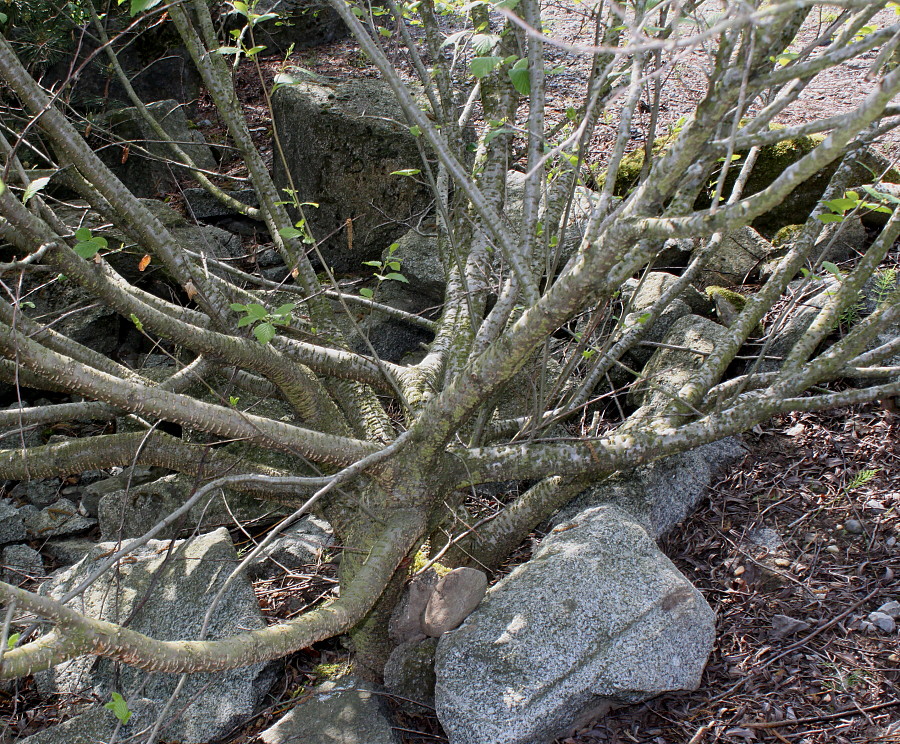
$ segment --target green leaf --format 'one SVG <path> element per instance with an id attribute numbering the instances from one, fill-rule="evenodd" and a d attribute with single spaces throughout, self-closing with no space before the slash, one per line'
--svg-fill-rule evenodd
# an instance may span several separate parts
<path id="1" fill-rule="evenodd" d="M 484 142 L 485 145 L 489 144 L 493 139 L 502 134 L 506 134 L 513 133 L 514 130 L 505 127 L 501 127 L 490 131 L 485 135 Z"/>
<path id="2" fill-rule="evenodd" d="M 23 193 L 22 200 L 23 203 L 27 203 L 29 199 L 42 190 L 50 181 L 52 177 L 45 177 L 36 179 L 30 183 Z"/>
<path id="3" fill-rule="evenodd" d="M 246 55 L 250 57 L 254 56 L 268 47 L 264 46 L 259 46 L 259 45 L 251 48 L 246 51 Z"/>
<path id="4" fill-rule="evenodd" d="M 111 710 L 116 717 L 122 724 L 126 724 L 130 718 L 132 714 L 128 707 L 127 703 L 120 693 L 114 692 L 111 694 L 112 700 L 104 705 L 104 708 Z"/>
<path id="5" fill-rule="evenodd" d="M 4 24 L 8 21 L 8 16 L 0 11 L 0 24 Z M 0 191 L 1 194 L 3 192 L 1 191 Z"/>
<path id="6" fill-rule="evenodd" d="M 841 213 L 847 210 L 852 209 L 856 206 L 859 200 L 844 197 L 846 198 L 839 198 L 831 200 L 823 201 L 823 205 L 835 212 Z"/>
<path id="7" fill-rule="evenodd" d="M 418 125 L 414 125 L 409 127 L 409 131 L 414 137 L 418 137 L 422 135 L 422 130 Z"/>
<path id="8" fill-rule="evenodd" d="M 391 37 L 393 32 L 389 29 L 384 27 L 379 27 L 378 30 L 379 34 L 383 37 Z"/>
<path id="9" fill-rule="evenodd" d="M 491 73 L 496 67 L 500 65 L 502 61 L 500 57 L 494 56 L 480 56 L 472 59 L 469 66 L 471 72 L 474 77 L 479 79 L 484 77 Z"/>
<path id="10" fill-rule="evenodd" d="M 163 0 L 131 0 L 130 13 L 132 17 L 143 11 L 151 9 L 160 4 Z"/>
<path id="11" fill-rule="evenodd" d="M 380 269 L 382 268 L 382 264 L 380 261 L 376 261 L 372 260 L 374 261 L 366 261 L 361 263 L 364 265 L 371 266 Z"/>
<path id="12" fill-rule="evenodd" d="M 388 248 L 388 252 L 391 257 L 397 250 L 398 250 L 400 246 L 399 242 L 393 242 Z"/>
<path id="13" fill-rule="evenodd" d="M 238 303 L 233 303 L 229 306 L 231 310 L 238 312 L 246 312 L 247 308 L 246 305 Z"/>
<path id="14" fill-rule="evenodd" d="M 91 231 L 87 228 L 82 227 L 76 230 L 75 234 L 75 238 L 79 241 L 87 241 L 91 239 L 92 235 Z"/>
<path id="15" fill-rule="evenodd" d="M 236 54 L 240 54 L 242 50 L 238 47 L 234 47 L 224 46 L 225 47 L 220 47 L 215 50 L 215 53 L 222 55 Z"/>
<path id="16" fill-rule="evenodd" d="M 279 235 L 286 239 L 291 239 L 300 237 L 304 237 L 305 233 L 304 232 L 293 227 L 286 227 L 278 230 Z"/>
<path id="17" fill-rule="evenodd" d="M 839 214 L 822 214 L 818 215 L 818 219 L 822 222 L 827 224 L 834 222 L 841 222 L 844 220 L 844 216 Z"/>
<path id="18" fill-rule="evenodd" d="M 73 249 L 78 256 L 87 259 L 93 258 L 101 249 L 106 248 L 107 242 L 103 237 L 94 237 L 89 240 L 78 242 Z"/>
<path id="19" fill-rule="evenodd" d="M 394 171 L 390 173 L 390 175 L 411 176 L 421 173 L 421 169 L 404 169 L 402 170 Z"/>
<path id="20" fill-rule="evenodd" d="M 18 642 L 21 634 L 17 632 L 10 635 L 7 640 L 7 647 L 12 650 Z"/>
<path id="21" fill-rule="evenodd" d="M 372 298 L 374 295 L 374 291 L 369 288 L 360 288 L 359 292 L 362 297 L 368 298 Z"/>
<path id="22" fill-rule="evenodd" d="M 239 328 L 245 327 L 255 322 L 254 318 L 247 315 L 239 319 L 237 326 Z"/>
<path id="23" fill-rule="evenodd" d="M 389 268 L 395 271 L 399 271 L 401 267 L 401 261 L 390 261 L 385 265 Z"/>
<path id="24" fill-rule="evenodd" d="M 832 262 L 828 261 L 823 261 L 821 265 L 823 269 L 837 278 L 837 279 L 842 280 L 843 277 L 841 272 L 837 265 Z"/>
<path id="25" fill-rule="evenodd" d="M 489 55 L 494 46 L 500 41 L 501 37 L 498 35 L 487 33 L 479 33 L 472 37 L 471 43 L 476 55 L 481 56 Z"/>
<path id="26" fill-rule="evenodd" d="M 238 396 L 234 396 L 232 395 L 230 396 L 229 397 L 229 404 L 233 407 L 237 407 L 238 403 L 240 399 Z"/>
<path id="27" fill-rule="evenodd" d="M 637 317 L 636 322 L 640 324 L 644 324 L 649 320 L 651 316 L 651 312 L 646 312 Z"/>
<path id="28" fill-rule="evenodd" d="M 270 323 L 259 323 L 253 330 L 253 332 L 260 344 L 265 345 L 269 343 L 276 335 L 276 330 L 274 325 Z"/>
<path id="29" fill-rule="evenodd" d="M 247 310 L 248 316 L 256 320 L 261 320 L 267 317 L 268 313 L 265 307 L 257 303 L 252 303 L 247 306 Z"/>
<path id="30" fill-rule="evenodd" d="M 399 273 L 395 272 L 392 272 L 385 275 L 384 279 L 398 281 L 404 283 L 409 283 L 409 281 L 406 277 Z"/>
<path id="31" fill-rule="evenodd" d="M 132 322 L 136 328 L 139 332 L 143 332 L 143 325 L 139 318 L 133 312 L 129 317 Z"/>
<path id="32" fill-rule="evenodd" d="M 273 315 L 287 316 L 291 314 L 296 307 L 296 303 L 285 303 L 274 310 Z"/>
<path id="33" fill-rule="evenodd" d="M 565 114 L 568 119 L 573 122 L 577 119 L 578 113 L 574 107 L 567 107 Z"/>
<path id="34" fill-rule="evenodd" d="M 530 74 L 527 68 L 521 68 L 515 67 L 510 69 L 508 74 L 514 87 L 521 95 L 526 96 L 530 94 Z"/>

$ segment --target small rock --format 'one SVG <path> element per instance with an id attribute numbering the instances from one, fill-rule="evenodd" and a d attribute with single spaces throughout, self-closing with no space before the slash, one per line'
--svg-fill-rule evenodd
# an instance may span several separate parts
<path id="1" fill-rule="evenodd" d="M 437 637 L 458 627 L 479 604 L 487 591 L 487 575 L 479 570 L 465 567 L 453 570 L 441 579 L 435 587 L 426 607 L 422 623 L 422 629 L 428 636 Z"/>
<path id="2" fill-rule="evenodd" d="M 864 530 L 862 523 L 856 519 L 848 519 L 846 522 L 844 527 L 847 532 L 851 534 L 863 534 Z"/>
<path id="3" fill-rule="evenodd" d="M 24 500 L 40 508 L 46 507 L 54 503 L 59 499 L 60 493 L 60 483 L 59 479 L 45 479 L 47 480 L 24 481 L 15 486 L 9 494 L 14 498 Z"/>
<path id="4" fill-rule="evenodd" d="M 889 548 L 893 548 L 897 543 L 897 538 L 893 536 L 890 536 L 886 541 L 886 546 Z"/>
<path id="5" fill-rule="evenodd" d="M 778 558 L 774 560 L 774 564 L 779 567 L 785 568 L 791 566 L 791 561 L 787 559 L 783 558 Z"/>
<path id="6" fill-rule="evenodd" d="M 877 610 L 877 612 L 885 614 L 894 619 L 900 618 L 900 602 L 893 600 L 882 604 Z"/>
<path id="7" fill-rule="evenodd" d="M 868 614 L 867 620 L 878 629 L 886 633 L 893 633 L 896 629 L 896 623 L 893 617 L 885 613 L 878 611 Z"/>
<path id="8" fill-rule="evenodd" d="M 67 499 L 60 499 L 52 505 L 36 513 L 25 516 L 24 521 L 29 532 L 37 538 L 46 538 L 73 535 L 87 530 L 95 526 L 98 521 L 94 519 L 81 516 L 76 505 Z"/>
<path id="9" fill-rule="evenodd" d="M 413 641 L 420 640 L 426 637 L 422 629 L 422 619 L 429 600 L 439 579 L 437 574 L 432 568 L 410 579 L 401 599 L 390 618 L 389 627 L 390 638 L 398 645 Z"/>
<path id="10" fill-rule="evenodd" d="M 2 576 L 4 581 L 13 585 L 17 586 L 30 579 L 42 578 L 45 572 L 43 561 L 39 552 L 26 545 L 11 545 L 3 549 L 1 562 L 3 567 Z"/>
<path id="11" fill-rule="evenodd" d="M 390 655 L 384 669 L 384 683 L 387 690 L 398 697 L 420 702 L 433 708 L 436 677 L 434 666 L 436 649 L 438 642 L 438 638 L 425 638 L 424 640 L 412 641 L 399 645 Z M 408 708 L 411 713 L 421 712 L 420 706 L 414 704 Z"/>
<path id="12" fill-rule="evenodd" d="M 772 616 L 772 635 L 776 638 L 781 638 L 798 633 L 802 632 L 810 628 L 810 624 L 804 621 L 784 615 L 780 614 Z"/>
<path id="13" fill-rule="evenodd" d="M 840 551 L 839 547 L 833 544 L 826 547 L 826 551 L 830 553 L 835 554 L 839 553 Z"/>
<path id="14" fill-rule="evenodd" d="M 783 546 L 783 540 L 779 533 L 772 528 L 764 527 L 750 529 L 746 534 L 746 540 L 750 543 L 756 546 L 765 548 L 771 552 L 774 552 Z"/>
<path id="15" fill-rule="evenodd" d="M 359 682 L 352 675 L 333 682 L 327 682 L 319 686 L 273 725 L 259 734 L 259 739 L 266 744 L 352 744 L 395 744 L 397 739 L 381 705 L 380 696 L 370 692 L 371 685 Z"/>
<path id="16" fill-rule="evenodd" d="M 14 504 L 9 501 L 4 499 L 0 499 L 0 544 L 24 540 L 26 539 L 27 535 L 21 510 L 17 509 Z"/>
<path id="17" fill-rule="evenodd" d="M 869 509 L 876 512 L 884 512 L 886 509 L 885 505 L 882 501 L 875 499 L 871 499 L 865 503 L 865 508 Z"/>

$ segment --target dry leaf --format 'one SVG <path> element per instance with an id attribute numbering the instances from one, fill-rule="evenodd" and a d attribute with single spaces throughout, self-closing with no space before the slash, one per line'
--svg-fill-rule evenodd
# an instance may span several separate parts
<path id="1" fill-rule="evenodd" d="M 151 257 L 149 254 L 145 254 L 140 260 L 138 264 L 138 271 L 143 272 L 151 262 Z"/>
<path id="2" fill-rule="evenodd" d="M 190 301 L 199 293 L 196 288 L 192 282 L 188 281 L 183 287 Z"/>
<path id="3" fill-rule="evenodd" d="M 120 159 L 121 164 L 125 164 L 129 158 L 130 152 L 130 145 L 126 145 L 122 150 L 121 161 Z"/>

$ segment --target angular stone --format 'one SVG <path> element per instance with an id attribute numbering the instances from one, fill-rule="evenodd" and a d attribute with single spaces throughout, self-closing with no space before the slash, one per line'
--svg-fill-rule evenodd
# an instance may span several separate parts
<path id="1" fill-rule="evenodd" d="M 714 614 L 701 596 L 658 549 L 652 538 L 628 514 L 610 505 L 583 511 L 573 522 L 556 528 L 543 542 L 533 558 L 496 584 L 463 626 L 441 637 L 436 658 L 436 708 L 443 727 L 454 744 L 530 744 L 555 738 L 583 717 L 619 705 L 635 703 L 667 691 L 696 688 L 715 638 Z"/>
<path id="2" fill-rule="evenodd" d="M 746 454 L 746 450 L 736 438 L 730 437 L 650 463 L 621 474 L 610 480 L 588 488 L 562 510 L 552 521 L 553 526 L 567 522 L 586 509 L 605 504 L 615 505 L 640 521 L 654 539 L 659 539 L 687 517 L 705 496 L 714 478 Z"/>
<path id="3" fill-rule="evenodd" d="M 810 628 L 810 624 L 804 621 L 781 614 L 777 614 L 772 617 L 772 635 L 776 638 L 781 638 L 798 633 L 802 632 Z"/>
<path id="4" fill-rule="evenodd" d="M 162 703 L 143 699 L 125 699 L 131 714 L 127 723 L 116 731 L 119 721 L 112 712 L 101 704 L 92 705 L 89 709 L 61 723 L 53 725 L 33 735 L 19 741 L 18 744 L 95 744 L 112 740 L 114 732 L 118 733 L 115 740 L 120 741 L 136 735 L 152 726 L 162 708 Z"/>
<path id="5" fill-rule="evenodd" d="M 77 506 L 68 499 L 60 499 L 52 505 L 38 512 L 26 516 L 24 520 L 29 533 L 36 538 L 43 538 L 60 537 L 74 535 L 89 530 L 97 524 L 95 519 L 85 517 L 79 514 Z"/>
<path id="6" fill-rule="evenodd" d="M 106 148 L 102 154 L 112 170 L 134 194 L 140 197 L 152 197 L 170 190 L 175 184 L 173 173 L 184 172 L 167 143 L 163 142 L 135 108 L 126 108 L 109 114 L 108 125 L 114 136 L 128 143 L 136 143 L 149 152 L 150 157 L 143 155 L 136 147 L 129 149 L 127 157 L 123 157 L 122 147 Z M 215 172 L 217 164 L 201 133 L 197 129 L 191 128 L 181 104 L 174 100 L 164 100 L 149 104 L 147 108 L 166 132 L 194 161 L 199 168 Z M 166 161 L 176 161 L 170 165 Z"/>
<path id="7" fill-rule="evenodd" d="M 355 744 L 398 744 L 398 740 L 385 713 L 378 695 L 371 693 L 371 685 L 361 683 L 351 675 L 334 682 L 327 682 L 319 686 L 307 697 L 272 726 L 261 733 L 258 738 L 265 744 Z"/>
<path id="8" fill-rule="evenodd" d="M 23 520 L 23 516 L 13 503 L 6 499 L 0 499 L 0 545 L 7 543 L 26 540 L 27 536 L 25 525 Z"/>
<path id="9" fill-rule="evenodd" d="M 773 246 L 755 230 L 748 225 L 726 236 L 722 241 L 718 249 L 710 258 L 698 281 L 701 286 L 720 285 L 727 287 L 744 284 L 747 280 L 758 277 L 760 268 L 774 252 Z"/>
<path id="10" fill-rule="evenodd" d="M 892 633 L 897 629 L 896 621 L 888 614 L 876 611 L 868 615 L 867 620 L 877 629 L 886 633 Z"/>
<path id="11" fill-rule="evenodd" d="M 681 388 L 702 365 L 706 358 L 727 337 L 727 329 L 717 323 L 696 315 L 686 315 L 676 320 L 663 340 L 667 346 L 680 348 L 658 348 L 645 366 L 629 395 L 629 401 L 636 406 L 661 406 L 668 405 Z"/>
<path id="12" fill-rule="evenodd" d="M 877 611 L 894 619 L 900 618 L 900 601 L 892 600 L 878 607 Z"/>
<path id="13" fill-rule="evenodd" d="M 377 259 L 384 248 L 406 232 L 405 222 L 413 220 L 429 203 L 427 188 L 414 177 L 390 174 L 399 171 L 422 168 L 417 143 L 390 88 L 382 81 L 371 79 L 349 79 L 340 83 L 299 81 L 279 88 L 273 96 L 273 114 L 290 175 L 289 180 L 281 158 L 275 158 L 275 182 L 279 189 L 295 187 L 300 202 L 315 202 L 319 207 L 304 209 L 307 222 L 329 266 L 339 272 L 367 270 L 362 261 Z M 348 218 L 352 220 L 352 240 L 346 228 Z"/>
<path id="14" fill-rule="evenodd" d="M 118 490 L 107 493 L 101 498 L 98 508 L 98 516 L 101 532 L 106 540 L 137 537 L 143 534 L 153 525 L 181 506 L 188 499 L 194 484 L 192 478 L 179 474 L 173 474 L 148 483 L 133 484 L 129 490 Z M 236 518 L 242 521 L 255 519 L 271 511 L 268 505 L 246 494 L 227 492 L 228 509 L 217 494 L 208 504 L 205 500 L 195 504 L 179 523 L 173 523 L 160 533 L 160 537 L 174 537 L 180 530 L 190 531 L 196 528 L 211 529 L 221 524 L 230 524 Z"/>
<path id="15" fill-rule="evenodd" d="M 42 558 L 39 552 L 26 545 L 10 545 L 3 549 L 0 563 L 3 567 L 2 580 L 15 586 L 19 585 L 29 580 L 40 579 L 44 577 L 44 566 Z"/>
<path id="16" fill-rule="evenodd" d="M 281 536 L 277 538 L 257 557 L 257 561 L 247 567 L 247 574 L 252 579 L 280 575 L 285 569 L 289 571 L 301 569 L 317 562 L 321 559 L 323 551 L 334 543 L 333 530 L 328 523 L 314 516 L 310 515 L 291 527 Z"/>
<path id="17" fill-rule="evenodd" d="M 223 528 L 190 541 L 177 541 L 170 553 L 168 541 L 151 540 L 69 603 L 70 607 L 95 618 L 116 622 L 131 617 L 128 628 L 160 640 L 197 639 L 208 607 L 239 559 L 227 531 Z M 182 711 L 176 721 L 163 732 L 165 740 L 200 743 L 218 739 L 251 714 L 273 680 L 268 664 L 258 663 L 237 670 L 189 675 L 171 711 Z M 149 674 L 137 668 L 86 655 L 36 675 L 39 690 L 46 695 L 87 692 L 108 701 L 111 691 L 141 689 L 144 698 L 165 703 L 179 682 L 180 674 Z M 239 578 L 228 588 L 211 620 L 206 638 L 213 641 L 266 626 L 252 588 L 246 578 Z M 79 564 L 63 570 L 43 586 L 41 591 L 58 600 L 93 571 L 99 557 L 118 548 L 118 542 L 99 543 Z"/>
<path id="18" fill-rule="evenodd" d="M 54 503 L 59 499 L 60 493 L 60 480 L 55 479 L 49 479 L 30 481 L 23 481 L 13 488 L 10 494 L 14 498 L 24 500 L 40 508 L 44 508 Z"/>
<path id="19" fill-rule="evenodd" d="M 420 702 L 433 708 L 434 702 L 435 673 L 434 666 L 435 654 L 438 642 L 438 638 L 425 638 L 404 643 L 396 647 L 389 657 L 384 670 L 384 683 L 387 690 L 398 697 Z M 420 706 L 409 706 L 411 712 L 421 712 Z"/>

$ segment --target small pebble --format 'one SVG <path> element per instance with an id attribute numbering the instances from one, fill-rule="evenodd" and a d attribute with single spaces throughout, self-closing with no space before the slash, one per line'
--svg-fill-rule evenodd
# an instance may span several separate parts
<path id="1" fill-rule="evenodd" d="M 853 519 L 848 519 L 845 525 L 845 528 L 848 533 L 855 534 L 862 534 L 864 530 L 863 526 L 859 520 Z"/>
<path id="2" fill-rule="evenodd" d="M 779 567 L 788 567 L 791 565 L 791 561 L 783 558 L 779 558 L 774 560 L 774 564 Z"/>
<path id="3" fill-rule="evenodd" d="M 893 548 L 897 543 L 897 538 L 893 536 L 890 536 L 886 541 L 886 546 L 889 548 Z"/>
<path id="4" fill-rule="evenodd" d="M 836 545 L 830 545 L 826 547 L 826 551 L 830 553 L 835 554 L 839 553 L 840 551 L 839 547 Z"/>
<path id="5" fill-rule="evenodd" d="M 734 570 L 733 575 L 736 576 L 741 576 L 745 571 L 746 570 L 744 566 L 739 566 L 735 569 Z"/>
<path id="6" fill-rule="evenodd" d="M 896 629 L 896 623 L 894 619 L 885 613 L 876 611 L 869 614 L 867 620 L 878 629 L 886 633 L 893 633 Z"/>
<path id="7" fill-rule="evenodd" d="M 877 612 L 887 615 L 895 620 L 900 617 L 900 602 L 893 600 L 882 604 L 877 610 Z"/>

